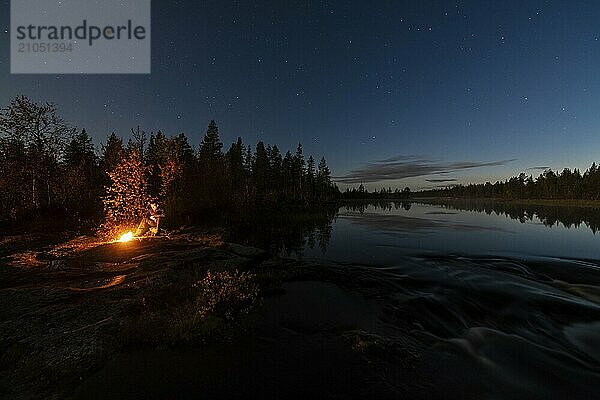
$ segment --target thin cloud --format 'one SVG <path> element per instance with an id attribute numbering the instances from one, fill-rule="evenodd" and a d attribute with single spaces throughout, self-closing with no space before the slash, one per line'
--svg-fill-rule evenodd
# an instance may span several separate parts
<path id="1" fill-rule="evenodd" d="M 542 170 L 551 169 L 551 167 L 547 166 L 534 166 L 536 167 L 532 167 L 525 169 L 528 170 Z"/>
<path id="2" fill-rule="evenodd" d="M 363 167 L 351 171 L 348 174 L 333 178 L 336 182 L 348 184 L 371 183 L 389 180 L 395 180 L 413 177 L 428 176 L 476 168 L 485 167 L 500 166 L 516 160 L 512 159 L 487 162 L 470 162 L 466 161 L 456 162 L 444 162 L 429 160 L 423 157 L 407 156 L 400 155 L 382 160 L 378 160 L 367 164 Z"/>
<path id="3" fill-rule="evenodd" d="M 427 182 L 436 183 L 454 182 L 458 181 L 455 179 L 426 179 Z"/>
<path id="4" fill-rule="evenodd" d="M 431 162 L 433 160 L 429 160 L 426 156 L 422 155 L 397 155 L 384 159 L 380 160 L 376 160 L 373 162 L 378 163 L 387 163 L 401 161 L 417 160 L 421 160 L 427 162 L 427 161 Z"/>

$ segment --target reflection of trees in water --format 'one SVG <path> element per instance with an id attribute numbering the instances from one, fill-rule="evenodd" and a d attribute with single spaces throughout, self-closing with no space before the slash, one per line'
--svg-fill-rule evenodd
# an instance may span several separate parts
<path id="1" fill-rule="evenodd" d="M 506 216 L 522 223 L 538 219 L 546 226 L 551 227 L 560 224 L 567 228 L 578 228 L 582 223 L 590 228 L 594 234 L 600 229 L 600 210 L 592 208 L 571 206 L 559 206 L 518 204 L 510 202 L 496 202 L 458 199 L 456 200 L 431 200 L 423 201 L 424 204 L 433 204 L 441 206 L 447 209 L 471 211 L 485 213 L 489 215 L 493 214 Z"/>
<path id="2" fill-rule="evenodd" d="M 228 240 L 265 249 L 275 254 L 282 254 L 288 256 L 292 254 L 301 254 L 306 247 L 312 249 L 318 246 L 324 253 L 329 243 L 332 232 L 332 225 L 338 212 L 338 206 L 330 206 L 317 209 L 307 210 L 303 209 L 252 213 L 230 217 L 227 223 L 229 236 Z M 457 200 L 427 200 L 420 203 L 438 205 L 446 209 L 470 211 L 507 216 L 522 223 L 539 219 L 544 225 L 549 227 L 561 224 L 567 228 L 578 227 L 583 223 L 595 233 L 600 227 L 600 210 L 590 208 L 520 204 L 500 202 Z M 340 210 L 364 214 L 369 206 L 376 210 L 389 211 L 402 209 L 408 211 L 411 207 L 411 201 L 382 201 L 348 202 L 342 206 Z"/>
<path id="3" fill-rule="evenodd" d="M 346 211 L 356 212 L 362 214 L 366 211 L 367 207 L 371 207 L 377 210 L 387 211 L 398 210 L 401 208 L 407 211 L 411 208 L 411 201 L 400 201 L 378 200 L 370 200 L 367 202 L 351 202 L 345 203 L 342 208 Z"/>
<path id="4" fill-rule="evenodd" d="M 301 209 L 295 210 L 260 212 L 231 217 L 227 223 L 229 236 L 228 240 L 265 249 L 275 254 L 282 254 L 288 256 L 292 254 L 301 254 L 306 247 L 311 249 L 318 246 L 324 253 L 329 243 L 332 231 L 332 224 L 338 209 L 335 205 L 318 209 L 305 210 Z"/>
<path id="5" fill-rule="evenodd" d="M 550 227 L 560 224 L 567 228 L 578 228 L 582 223 L 595 233 L 600 230 L 600 209 L 587 207 L 520 204 L 509 202 L 482 200 L 452 199 L 429 199 L 417 201 L 422 204 L 437 205 L 450 210 L 459 210 L 506 216 L 522 223 L 539 220 L 544 225 Z M 369 206 L 377 210 L 389 211 L 401 209 L 410 210 L 411 202 L 407 201 L 383 201 L 354 202 L 344 204 L 343 208 L 347 211 L 363 214 Z"/>

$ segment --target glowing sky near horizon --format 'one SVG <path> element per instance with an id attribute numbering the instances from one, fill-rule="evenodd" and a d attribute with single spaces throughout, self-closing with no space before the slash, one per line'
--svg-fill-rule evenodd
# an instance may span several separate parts
<path id="1" fill-rule="evenodd" d="M 238 135 L 254 145 L 258 139 L 291 150 L 301 140 L 307 153 L 326 157 L 335 176 L 358 176 L 379 160 L 400 157 L 404 160 L 426 160 L 425 175 L 406 177 L 406 172 L 422 168 L 409 163 L 407 169 L 398 169 L 399 180 L 374 181 L 368 187 L 395 185 L 416 189 L 451 183 L 502 179 L 523 171 L 537 175 L 536 166 L 587 168 L 592 161 L 600 161 L 600 72 L 600 2 L 539 1 L 385 1 L 381 2 L 351 1 L 232 2 L 218 1 L 154 1 L 152 5 L 152 75 L 9 75 L 9 1 L 0 0 L 0 105 L 4 106 L 21 93 L 39 101 L 54 101 L 68 121 L 87 130 L 99 144 L 112 130 L 126 137 L 132 127 L 139 125 L 148 132 L 160 129 L 169 134 L 185 132 L 197 146 L 211 118 L 217 121 L 226 148 Z M 470 165 L 466 168 L 451 169 L 453 165 Z"/>

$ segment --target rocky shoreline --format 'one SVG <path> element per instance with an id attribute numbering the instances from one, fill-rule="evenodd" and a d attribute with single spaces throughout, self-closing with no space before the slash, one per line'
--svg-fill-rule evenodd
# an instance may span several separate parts
<path id="1" fill-rule="evenodd" d="M 377 376 L 377 383 L 366 387 L 384 397 L 395 397 L 397 391 L 384 374 L 380 374 L 370 363 L 385 359 L 377 354 L 391 349 L 389 343 L 369 333 L 377 306 L 334 283 L 336 278 L 316 266 L 274 256 L 256 248 L 223 242 L 219 232 L 177 231 L 166 237 L 151 238 L 122 243 L 101 241 L 97 238 L 82 236 L 57 244 L 14 246 L 18 238 L 5 238 L 0 282 L 1 350 L 0 394 L 5 398 L 159 398 L 207 393 L 207 387 L 216 390 L 211 396 L 227 398 L 253 392 L 267 397 L 292 394 L 291 389 L 310 395 L 364 395 L 365 387 L 357 383 Z M 183 373 L 171 376 L 171 381 L 160 380 L 161 372 L 179 362 L 182 370 L 211 370 L 200 378 Z M 179 352 L 228 361 L 219 363 L 200 361 L 191 366 Z M 274 374 L 271 385 L 262 379 L 266 370 Z M 158 364 L 151 368 L 139 368 L 149 362 L 154 359 Z M 133 356 L 147 361 L 130 362 Z M 314 367 L 315 362 L 324 364 L 324 369 Z M 238 348 L 234 356 L 227 349 Z"/>

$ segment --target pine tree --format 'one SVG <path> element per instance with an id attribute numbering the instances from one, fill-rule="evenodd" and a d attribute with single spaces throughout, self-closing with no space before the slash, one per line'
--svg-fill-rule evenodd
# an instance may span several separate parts
<path id="1" fill-rule="evenodd" d="M 315 162 L 313 157 L 314 156 L 310 155 L 307 161 L 306 174 L 306 186 L 307 198 L 313 201 L 315 197 L 316 180 L 315 171 Z"/>
<path id="2" fill-rule="evenodd" d="M 101 175 L 91 138 L 84 129 L 67 145 L 65 152 L 64 160 L 61 166 L 61 202 L 72 218 L 82 224 L 84 218 L 87 223 L 91 223 L 98 215 L 101 208 L 100 196 L 102 187 L 101 180 Z"/>
<path id="3" fill-rule="evenodd" d="M 317 184 L 317 189 L 318 195 L 321 200 L 327 200 L 331 192 L 332 187 L 331 178 L 331 173 L 327 165 L 326 161 L 324 157 L 322 157 L 319 163 L 318 167 L 316 180 Z M 360 186 L 364 189 L 363 185 Z"/>
<path id="4" fill-rule="evenodd" d="M 283 196 L 282 166 L 282 157 L 279 149 L 276 144 L 268 149 L 267 153 L 269 168 L 268 178 L 269 180 L 268 184 L 269 190 L 272 194 L 274 203 L 279 203 Z"/>
<path id="5" fill-rule="evenodd" d="M 288 149 L 282 161 L 282 174 L 283 188 L 284 198 L 286 201 L 290 201 L 294 199 L 294 190 L 293 167 L 293 157 Z"/>
<path id="6" fill-rule="evenodd" d="M 260 204 L 263 203 L 266 190 L 268 167 L 268 163 L 267 154 L 263 141 L 258 141 L 256 148 L 256 152 L 254 161 L 253 172 L 253 179 L 255 187 L 256 193 L 256 202 Z"/>
<path id="7" fill-rule="evenodd" d="M 241 137 L 238 137 L 237 141 L 232 144 L 226 155 L 227 167 L 229 182 L 229 192 L 232 198 L 230 199 L 234 206 L 242 203 L 245 186 L 244 155 L 244 146 Z"/>
<path id="8" fill-rule="evenodd" d="M 293 160 L 293 169 L 292 169 L 294 185 L 294 198 L 299 200 L 303 199 L 304 191 L 304 176 L 305 160 L 304 160 L 302 144 L 299 142 Z"/>

